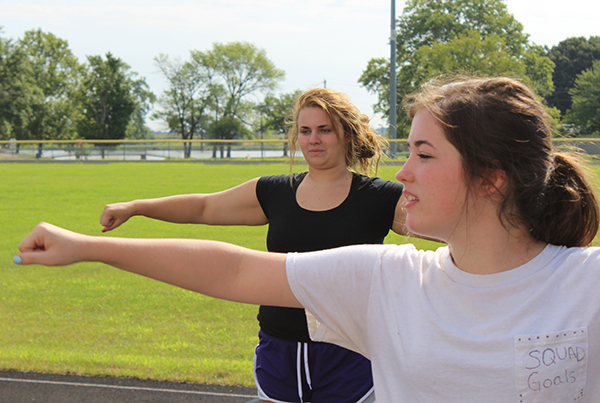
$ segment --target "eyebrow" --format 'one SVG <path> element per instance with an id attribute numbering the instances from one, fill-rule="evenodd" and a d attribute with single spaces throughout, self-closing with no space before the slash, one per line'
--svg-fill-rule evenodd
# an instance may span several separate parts
<path id="1" fill-rule="evenodd" d="M 428 141 L 426 140 L 418 140 L 416 141 L 415 141 L 414 145 L 417 147 L 424 145 L 427 145 L 433 148 L 435 148 L 435 146 Z M 411 147 L 411 145 L 408 141 L 407 144 L 410 149 Z"/>
<path id="2" fill-rule="evenodd" d="M 322 128 L 331 127 L 331 125 L 329 124 L 325 124 L 317 126 L 317 128 Z M 303 125 L 301 126 L 299 127 L 301 128 L 310 128 L 310 126 Z"/>

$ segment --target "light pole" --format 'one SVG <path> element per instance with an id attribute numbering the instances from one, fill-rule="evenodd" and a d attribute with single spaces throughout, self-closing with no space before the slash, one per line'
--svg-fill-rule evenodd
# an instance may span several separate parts
<path id="1" fill-rule="evenodd" d="M 391 49 L 390 60 L 389 82 L 390 80 L 389 99 L 390 108 L 389 113 L 389 136 L 391 140 L 396 140 L 397 130 L 396 131 L 397 123 L 396 115 L 397 111 L 396 68 L 396 23 L 395 0 L 391 0 L 391 23 L 390 46 Z M 390 153 L 392 158 L 396 158 L 396 143 L 392 141 L 390 145 Z"/>

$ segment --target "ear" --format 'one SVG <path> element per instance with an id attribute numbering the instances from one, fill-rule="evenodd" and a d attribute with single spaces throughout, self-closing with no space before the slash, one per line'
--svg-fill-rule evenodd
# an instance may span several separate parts
<path id="1" fill-rule="evenodd" d="M 506 182 L 506 171 L 499 169 L 489 169 L 484 175 L 481 180 L 480 194 L 483 196 L 489 196 L 501 194 L 504 186 Z"/>

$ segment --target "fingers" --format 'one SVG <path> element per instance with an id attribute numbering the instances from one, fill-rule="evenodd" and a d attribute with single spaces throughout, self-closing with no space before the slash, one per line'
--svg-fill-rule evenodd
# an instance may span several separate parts
<path id="1" fill-rule="evenodd" d="M 21 242 L 18 247 L 20 253 L 13 258 L 14 263 L 24 265 L 38 264 L 48 266 L 64 266 L 78 261 L 78 254 L 80 247 L 78 244 L 78 238 L 83 236 L 46 223 L 39 223 Z"/>
<path id="2" fill-rule="evenodd" d="M 111 217 L 108 221 L 109 222 L 103 223 L 102 222 L 100 223 L 104 226 L 102 230 L 102 233 L 112 230 L 117 227 L 115 219 Z"/>
<path id="3" fill-rule="evenodd" d="M 100 219 L 100 223 L 103 227 L 102 232 L 110 231 L 116 228 L 126 221 L 130 216 L 127 209 L 127 205 L 124 203 L 118 203 L 106 205 L 101 215 Z"/>
<path id="4" fill-rule="evenodd" d="M 48 228 L 53 227 L 49 224 L 45 223 L 40 223 L 19 244 L 18 248 L 21 253 L 17 255 L 13 258 L 14 263 L 26 265 L 33 264 L 44 264 L 42 263 L 38 263 L 44 261 L 44 253 L 46 250 L 48 244 L 51 243 L 49 234 L 48 233 Z"/>

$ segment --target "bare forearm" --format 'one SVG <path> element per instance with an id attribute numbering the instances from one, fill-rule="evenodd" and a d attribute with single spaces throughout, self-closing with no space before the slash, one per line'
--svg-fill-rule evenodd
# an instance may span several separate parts
<path id="1" fill-rule="evenodd" d="M 186 194 L 160 198 L 135 200 L 131 202 L 132 215 L 138 215 L 173 223 L 203 223 L 202 215 L 203 211 L 201 202 L 203 195 L 197 194 Z"/>
<path id="2" fill-rule="evenodd" d="M 185 194 L 152 199 L 142 199 L 129 202 L 109 204 L 104 208 L 99 221 L 104 227 L 103 232 L 109 231 L 118 227 L 134 215 L 139 215 L 168 222 L 179 223 L 218 225 L 265 225 L 268 221 L 257 198 L 255 190 L 258 179 L 254 179 L 227 190 L 209 194 Z"/>
<path id="3" fill-rule="evenodd" d="M 88 237 L 83 240 L 81 249 L 85 254 L 81 260 L 102 262 L 120 269 L 148 277 L 160 281 L 217 298 L 240 302 L 262 304 L 269 296 L 252 286 L 253 282 L 248 276 L 248 265 L 253 264 L 247 260 L 265 259 L 265 265 L 272 261 L 280 261 L 280 270 L 284 271 L 284 257 L 280 255 L 276 257 L 264 252 L 253 251 L 230 244 L 214 241 L 179 239 L 129 239 L 94 237 Z"/>
<path id="4" fill-rule="evenodd" d="M 141 239 L 98 237 L 80 234 L 46 223 L 40 223 L 19 244 L 20 253 L 14 257 L 15 263 L 25 265 L 36 264 L 48 266 L 63 266 L 85 261 L 105 263 L 124 270 L 207 295 L 228 300 L 255 304 L 296 307 L 300 307 L 289 286 L 285 268 L 286 255 L 257 251 L 226 243 L 214 241 L 182 239 Z"/>

